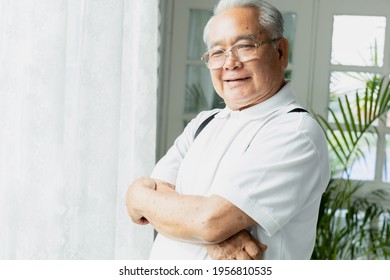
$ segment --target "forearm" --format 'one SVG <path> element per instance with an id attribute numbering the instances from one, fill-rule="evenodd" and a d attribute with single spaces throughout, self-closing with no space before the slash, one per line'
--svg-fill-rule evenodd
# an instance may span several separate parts
<path id="1" fill-rule="evenodd" d="M 201 209 L 207 209 L 208 205 L 207 199 L 200 196 L 185 196 L 172 191 L 167 191 L 161 192 L 150 189 L 145 189 L 137 193 L 137 198 L 133 199 L 137 202 L 133 206 L 135 210 L 149 221 L 158 232 L 169 237 L 190 242 L 203 243 L 209 243 L 208 237 L 204 234 L 207 230 L 202 227 L 207 227 L 207 217 Z"/>
<path id="2" fill-rule="evenodd" d="M 182 195 L 170 189 L 143 188 L 137 185 L 130 192 L 132 209 L 148 220 L 158 232 L 169 237 L 182 240 L 189 242 L 204 243 L 218 243 L 228 238 L 243 229 L 253 224 L 255 222 L 229 202 L 217 196 L 203 197 L 205 196 Z"/>

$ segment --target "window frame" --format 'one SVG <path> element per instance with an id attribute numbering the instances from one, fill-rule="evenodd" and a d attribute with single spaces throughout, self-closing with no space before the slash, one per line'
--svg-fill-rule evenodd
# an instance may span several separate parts
<path id="1" fill-rule="evenodd" d="M 375 0 L 370 2 L 362 0 L 318 0 L 318 19 L 317 24 L 315 54 L 314 65 L 312 105 L 313 111 L 321 114 L 326 117 L 328 104 L 330 76 L 333 71 L 350 72 L 367 72 L 381 75 L 382 76 L 389 75 L 390 71 L 390 2 L 385 0 Z M 363 66 L 333 65 L 331 61 L 333 22 L 333 15 L 381 16 L 386 17 L 386 27 L 383 66 Z M 375 177 L 373 181 L 364 181 L 364 185 L 359 192 L 364 195 L 370 190 L 379 189 L 390 190 L 390 184 L 382 181 L 383 166 L 385 158 L 386 148 L 386 143 L 385 139 L 386 135 L 390 135 L 390 127 L 385 127 L 382 122 L 378 122 L 378 138 L 376 148 L 376 154 Z"/>

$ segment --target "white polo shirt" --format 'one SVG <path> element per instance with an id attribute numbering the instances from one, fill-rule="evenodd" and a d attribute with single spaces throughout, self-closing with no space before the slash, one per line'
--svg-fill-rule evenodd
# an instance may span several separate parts
<path id="1" fill-rule="evenodd" d="M 233 111 L 227 108 L 221 110 L 194 140 L 195 131 L 203 121 L 218 110 L 203 112 L 190 122 L 167 153 L 157 164 L 151 176 L 176 185 L 176 191 L 183 194 L 208 196 L 216 194 L 230 201 L 255 220 L 258 225 L 250 228 L 251 234 L 268 247 L 264 255 L 264 259 L 309 259 L 314 247 L 316 232 L 316 225 L 320 200 L 330 178 L 327 143 L 323 132 L 315 120 L 308 113 L 287 113 L 292 109 L 300 107 L 293 93 L 291 81 L 273 97 L 259 104 L 241 111 Z M 202 245 L 188 243 L 172 239 L 158 234 L 153 246 L 150 259 L 208 259 L 207 252 Z"/>

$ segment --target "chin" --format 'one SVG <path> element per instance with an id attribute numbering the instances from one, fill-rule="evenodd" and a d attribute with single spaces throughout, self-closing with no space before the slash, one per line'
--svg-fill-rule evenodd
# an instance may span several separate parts
<path id="1" fill-rule="evenodd" d="M 231 101 L 226 102 L 227 107 L 231 109 L 232 110 L 240 110 L 245 108 L 250 107 L 250 104 L 246 102 L 240 101 L 233 101 L 229 100 Z"/>

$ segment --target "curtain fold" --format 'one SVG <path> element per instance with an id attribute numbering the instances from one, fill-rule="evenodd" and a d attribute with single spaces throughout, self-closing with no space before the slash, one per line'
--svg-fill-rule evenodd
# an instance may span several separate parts
<path id="1" fill-rule="evenodd" d="M 137 176 L 149 173 L 155 160 L 158 24 L 158 1 L 97 0 L 0 0 L 0 259 L 146 259 L 153 239 L 153 230 L 149 227 L 134 226 L 127 217 L 124 198 L 129 183 Z"/>

